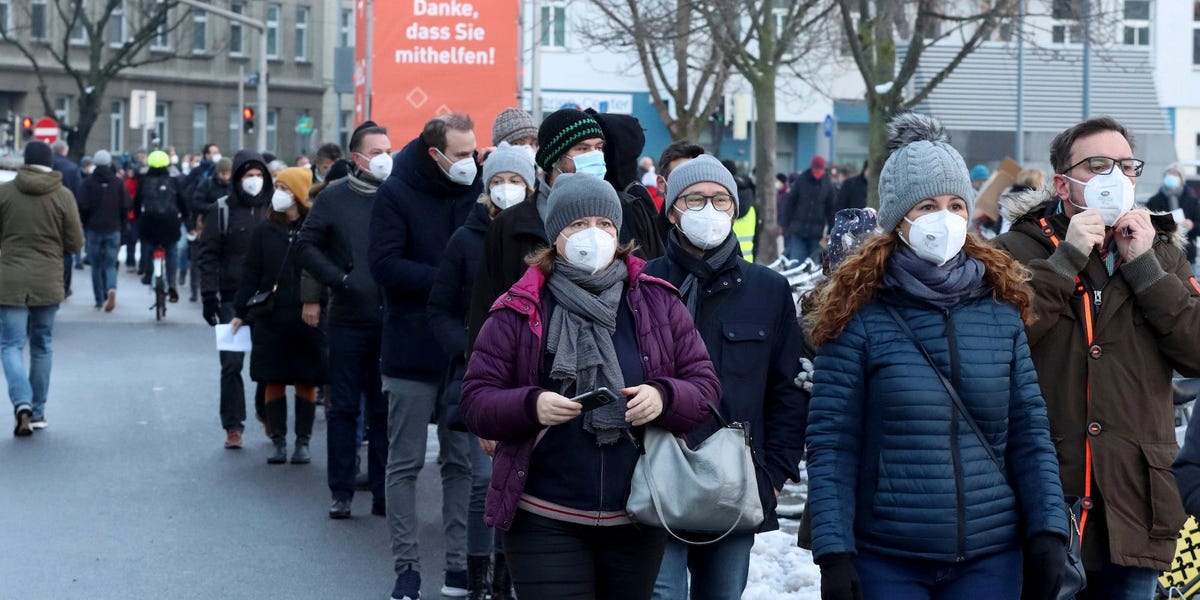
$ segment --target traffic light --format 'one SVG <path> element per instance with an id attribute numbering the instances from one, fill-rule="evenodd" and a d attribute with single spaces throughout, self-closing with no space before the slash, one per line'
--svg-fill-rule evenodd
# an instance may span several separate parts
<path id="1" fill-rule="evenodd" d="M 254 109 L 248 106 L 243 108 L 242 112 L 244 132 L 247 134 L 254 134 Z"/>
<path id="2" fill-rule="evenodd" d="M 11 116 L 11 115 L 3 121 L 3 138 L 6 143 L 11 146 L 12 143 L 15 138 L 15 132 L 16 118 Z"/>
<path id="3" fill-rule="evenodd" d="M 34 120 L 30 117 L 26 116 L 21 118 L 22 134 L 23 140 L 29 140 L 33 137 L 34 129 Z"/>

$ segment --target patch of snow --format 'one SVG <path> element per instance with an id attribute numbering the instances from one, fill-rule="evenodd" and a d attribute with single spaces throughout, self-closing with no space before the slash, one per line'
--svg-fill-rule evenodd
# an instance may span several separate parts
<path id="1" fill-rule="evenodd" d="M 780 531 L 757 534 L 751 553 L 747 587 L 742 596 L 742 600 L 820 600 L 820 570 L 812 561 L 811 553 L 796 546 L 796 534 Z"/>
<path id="2" fill-rule="evenodd" d="M 889 82 L 882 83 L 875 86 L 874 91 L 878 94 L 885 94 L 889 92 L 894 87 L 894 82 L 888 81 Z"/>

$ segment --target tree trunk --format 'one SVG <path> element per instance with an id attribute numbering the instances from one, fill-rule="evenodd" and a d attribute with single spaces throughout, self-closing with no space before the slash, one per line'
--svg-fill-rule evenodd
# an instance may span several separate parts
<path id="1" fill-rule="evenodd" d="M 757 187 L 757 211 L 762 223 L 756 244 L 756 257 L 759 264 L 770 264 L 776 260 L 780 252 L 778 238 L 780 231 L 777 210 L 777 200 L 774 185 L 777 143 L 775 95 L 776 97 L 776 73 L 771 70 L 762 74 L 752 85 L 756 103 L 755 138 L 755 183 Z"/>
<path id="2" fill-rule="evenodd" d="M 868 108 L 869 122 L 868 126 L 869 148 L 868 205 L 877 209 L 879 205 L 878 187 L 879 175 L 885 162 L 889 155 L 887 144 L 888 135 L 887 126 L 890 116 L 890 108 L 884 104 L 884 97 L 873 94 L 868 94 Z"/>
<path id="3" fill-rule="evenodd" d="M 68 157 L 78 165 L 88 149 L 87 144 L 91 131 L 99 117 L 99 99 L 102 95 L 93 93 L 80 98 L 78 103 L 79 113 L 79 118 L 67 138 L 69 149 Z"/>

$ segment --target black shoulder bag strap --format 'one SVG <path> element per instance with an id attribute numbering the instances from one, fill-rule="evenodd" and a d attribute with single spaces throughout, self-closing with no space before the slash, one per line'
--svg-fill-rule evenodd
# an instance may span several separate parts
<path id="1" fill-rule="evenodd" d="M 930 365 L 947 391 L 953 403 L 979 439 L 985 451 L 1001 472 L 1006 472 L 992 445 L 988 440 L 977 423 L 968 411 L 952 383 L 944 374 L 904 320 L 892 306 L 885 305 L 886 310 L 918 349 Z"/>

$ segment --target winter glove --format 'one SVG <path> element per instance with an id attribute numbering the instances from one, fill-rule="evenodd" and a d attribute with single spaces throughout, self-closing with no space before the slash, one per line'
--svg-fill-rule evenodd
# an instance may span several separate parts
<path id="1" fill-rule="evenodd" d="M 801 369 L 794 380 L 794 384 L 805 391 L 811 393 L 813 386 L 812 380 L 814 365 L 808 358 L 800 358 Z"/>
<path id="2" fill-rule="evenodd" d="M 821 581 L 821 600 L 863 600 L 863 595 L 861 585 L 852 558 L 848 555 L 836 555 L 822 558 L 820 563 Z"/>
<path id="3" fill-rule="evenodd" d="M 1022 600 L 1053 600 L 1057 598 L 1062 585 L 1066 559 L 1066 545 L 1064 540 L 1056 534 L 1040 533 L 1033 536 L 1028 543 L 1025 558 L 1024 578 L 1022 596 Z"/>
<path id="4" fill-rule="evenodd" d="M 215 326 L 220 322 L 219 311 L 219 304 L 215 296 L 207 295 L 203 297 L 203 316 L 206 322 L 211 326 Z"/>

